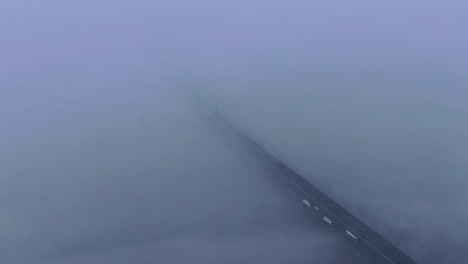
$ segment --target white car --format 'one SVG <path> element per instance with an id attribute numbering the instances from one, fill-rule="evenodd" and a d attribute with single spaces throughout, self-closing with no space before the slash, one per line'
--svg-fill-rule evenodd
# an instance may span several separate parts
<path id="1" fill-rule="evenodd" d="M 353 233 L 348 230 L 346 230 L 346 235 L 351 238 L 353 242 L 358 242 L 358 240 L 357 235 L 356 237 Z"/>
<path id="2" fill-rule="evenodd" d="M 328 217 L 324 216 L 323 218 L 324 222 L 328 224 L 329 226 L 332 225 L 332 222 Z"/>
<path id="3" fill-rule="evenodd" d="M 310 202 L 305 199 L 302 200 L 302 201 L 305 206 L 310 207 L 311 206 Z"/>

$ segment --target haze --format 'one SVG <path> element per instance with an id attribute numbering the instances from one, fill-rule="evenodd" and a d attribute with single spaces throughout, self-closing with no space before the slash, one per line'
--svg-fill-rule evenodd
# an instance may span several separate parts
<path id="1" fill-rule="evenodd" d="M 312 220 L 237 139 L 219 128 L 198 112 L 192 100 L 194 95 L 219 108 L 230 120 L 420 263 L 464 263 L 467 256 L 468 150 L 468 59 L 467 4 L 463 1 L 301 1 L 240 0 L 236 1 L 108 1 L 51 1 L 4 0 L 0 5 L 0 250 L 0 262 L 13 264 L 40 263 L 361 263 L 348 247 Z"/>

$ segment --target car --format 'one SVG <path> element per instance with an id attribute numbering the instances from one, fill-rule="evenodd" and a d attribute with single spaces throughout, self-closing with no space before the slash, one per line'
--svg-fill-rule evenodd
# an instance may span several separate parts
<path id="1" fill-rule="evenodd" d="M 323 219 L 325 223 L 327 223 L 330 227 L 332 225 L 332 221 L 326 216 L 325 216 L 321 219 Z"/>
<path id="2" fill-rule="evenodd" d="M 302 200 L 302 201 L 305 206 L 310 207 L 311 205 L 309 201 L 305 199 Z"/>
<path id="3" fill-rule="evenodd" d="M 348 237 L 351 238 L 352 241 L 356 243 L 358 242 L 358 237 L 348 230 L 345 231 L 347 232 L 345 232 Z"/>
<path id="4" fill-rule="evenodd" d="M 319 211 L 319 208 L 316 206 L 314 206 L 314 209 L 317 211 Z"/>

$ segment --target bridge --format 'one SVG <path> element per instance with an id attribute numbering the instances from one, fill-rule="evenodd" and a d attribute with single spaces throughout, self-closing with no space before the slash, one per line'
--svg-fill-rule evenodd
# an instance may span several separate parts
<path id="1" fill-rule="evenodd" d="M 236 134 L 249 148 L 261 162 L 279 176 L 285 179 L 288 184 L 293 188 L 299 198 L 297 202 L 302 204 L 303 206 L 313 218 L 323 224 L 323 227 L 334 233 L 339 237 L 358 255 L 366 262 L 370 264 L 416 264 L 416 262 L 373 230 L 304 178 L 283 162 L 270 153 L 263 147 L 236 127 L 229 121 L 217 110 L 210 110 L 211 119 Z"/>

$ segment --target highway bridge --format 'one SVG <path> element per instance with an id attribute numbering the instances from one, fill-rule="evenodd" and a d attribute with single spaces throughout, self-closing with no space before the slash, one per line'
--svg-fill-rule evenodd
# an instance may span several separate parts
<path id="1" fill-rule="evenodd" d="M 280 160 L 266 150 L 259 144 L 236 127 L 216 110 L 211 110 L 212 119 L 227 129 L 235 133 L 252 151 L 263 163 L 279 176 L 285 179 L 288 184 L 295 190 L 298 203 L 301 203 L 314 219 L 322 223 L 324 227 L 342 239 L 357 254 L 366 262 L 372 264 L 415 264 L 416 262 L 373 230 L 367 225 L 355 217 L 351 213 L 334 201 Z"/>

